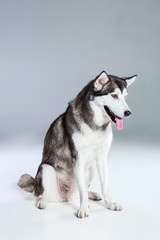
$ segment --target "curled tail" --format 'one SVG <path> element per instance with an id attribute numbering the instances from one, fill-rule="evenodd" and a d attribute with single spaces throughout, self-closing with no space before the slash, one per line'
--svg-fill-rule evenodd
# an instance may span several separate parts
<path id="1" fill-rule="evenodd" d="M 27 174 L 23 174 L 25 175 L 22 175 L 17 185 L 21 188 L 28 192 L 32 192 L 34 191 L 35 179 L 31 176 Z"/>

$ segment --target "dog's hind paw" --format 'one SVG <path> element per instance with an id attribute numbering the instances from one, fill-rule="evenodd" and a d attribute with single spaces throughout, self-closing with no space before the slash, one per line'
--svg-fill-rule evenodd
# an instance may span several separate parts
<path id="1" fill-rule="evenodd" d="M 38 197 L 36 203 L 37 208 L 41 209 L 45 209 L 47 205 L 47 203 L 45 199 L 41 197 Z"/>
<path id="2" fill-rule="evenodd" d="M 123 209 L 121 205 L 117 203 L 113 202 L 109 202 L 105 201 L 106 205 L 106 208 L 112 210 L 118 211 L 122 211 Z"/>
<path id="3" fill-rule="evenodd" d="M 97 194 L 99 193 L 89 191 L 88 194 L 88 198 L 94 201 L 99 201 L 103 199 L 101 197 L 100 194 Z"/>
<path id="4" fill-rule="evenodd" d="M 89 209 L 79 209 L 76 216 L 79 218 L 85 218 L 89 216 Z"/>

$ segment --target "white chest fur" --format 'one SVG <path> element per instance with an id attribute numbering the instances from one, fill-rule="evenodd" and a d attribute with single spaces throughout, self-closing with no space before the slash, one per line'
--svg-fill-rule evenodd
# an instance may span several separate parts
<path id="1" fill-rule="evenodd" d="M 108 147 L 110 147 L 112 139 L 112 131 L 111 124 L 110 122 L 105 130 L 99 129 L 101 130 L 94 130 L 90 128 L 87 124 L 83 123 L 81 128 L 81 132 L 77 132 L 73 134 L 72 139 L 73 137 L 73 141 L 78 152 L 78 155 L 83 156 L 83 159 L 89 161 L 98 157 L 97 155 L 106 149 L 107 152 Z"/>

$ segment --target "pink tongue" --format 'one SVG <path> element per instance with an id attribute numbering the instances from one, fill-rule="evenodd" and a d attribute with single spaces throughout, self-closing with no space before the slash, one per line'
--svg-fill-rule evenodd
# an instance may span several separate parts
<path id="1" fill-rule="evenodd" d="M 116 118 L 116 126 L 118 130 L 122 130 L 123 128 L 123 120 L 121 119 Z"/>

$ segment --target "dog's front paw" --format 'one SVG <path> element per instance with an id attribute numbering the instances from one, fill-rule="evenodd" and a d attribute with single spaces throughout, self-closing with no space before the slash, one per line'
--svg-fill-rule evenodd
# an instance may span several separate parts
<path id="1" fill-rule="evenodd" d="M 106 205 L 106 208 L 112 210 L 118 211 L 122 211 L 123 209 L 121 205 L 117 203 L 113 202 L 108 201 L 110 202 L 106 201 L 105 201 Z"/>
<path id="2" fill-rule="evenodd" d="M 86 209 L 79 209 L 76 216 L 79 218 L 85 218 L 89 216 L 89 209 L 88 208 Z"/>

